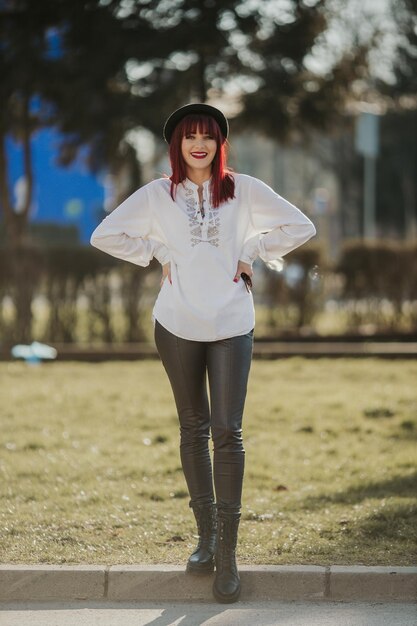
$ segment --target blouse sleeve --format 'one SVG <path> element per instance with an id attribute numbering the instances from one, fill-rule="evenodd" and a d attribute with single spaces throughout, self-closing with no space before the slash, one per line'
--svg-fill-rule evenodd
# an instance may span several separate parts
<path id="1" fill-rule="evenodd" d="M 250 217 L 253 229 L 257 234 L 246 241 L 239 259 L 247 263 L 252 263 L 258 255 L 266 262 L 277 260 L 304 243 L 316 234 L 316 229 L 310 220 L 297 208 L 278 194 L 270 187 L 256 178 L 252 178 L 249 193 L 249 203 Z"/>
<path id="2" fill-rule="evenodd" d="M 150 237 L 152 225 L 152 217 L 148 191 L 145 186 L 135 192 L 111 212 L 97 227 L 92 234 L 90 240 L 91 245 L 117 258 L 145 267 L 149 264 L 154 255 L 160 263 L 164 264 L 170 260 L 170 254 L 168 248 L 162 243 L 155 240 Z"/>

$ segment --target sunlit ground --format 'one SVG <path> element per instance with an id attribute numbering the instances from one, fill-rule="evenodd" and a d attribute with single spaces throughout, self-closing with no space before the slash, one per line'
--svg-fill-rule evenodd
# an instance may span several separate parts
<path id="1" fill-rule="evenodd" d="M 57 363 L 33 367 L 20 362 L 0 363 L 0 405 L 2 409 L 0 440 L 0 558 L 2 562 L 61 563 L 184 563 L 195 543 L 195 528 L 179 460 L 177 419 L 166 375 L 159 361 L 113 362 L 99 364 Z M 417 362 L 365 359 L 319 360 L 292 359 L 253 363 L 244 421 L 246 468 L 238 558 L 240 563 L 381 564 L 415 564 L 417 539 L 416 469 L 417 413 Z"/>

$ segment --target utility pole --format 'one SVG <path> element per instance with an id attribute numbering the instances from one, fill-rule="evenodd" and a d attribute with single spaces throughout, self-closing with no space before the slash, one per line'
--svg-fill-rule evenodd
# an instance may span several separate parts
<path id="1" fill-rule="evenodd" d="M 356 130 L 355 145 L 357 152 L 364 156 L 364 183 L 363 206 L 363 238 L 375 239 L 376 235 L 376 161 L 379 151 L 379 115 L 369 112 L 361 112 L 357 119 Z"/>

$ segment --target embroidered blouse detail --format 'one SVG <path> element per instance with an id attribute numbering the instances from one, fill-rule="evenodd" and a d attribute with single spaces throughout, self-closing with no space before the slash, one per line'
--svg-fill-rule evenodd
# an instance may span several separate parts
<path id="1" fill-rule="evenodd" d="M 198 192 L 190 188 L 185 182 L 184 186 L 185 190 L 185 202 L 187 209 L 189 223 L 190 237 L 192 247 L 204 242 L 216 247 L 219 247 L 220 223 L 218 208 L 211 207 L 211 204 L 203 197 L 202 207 L 199 205 L 198 196 Z"/>

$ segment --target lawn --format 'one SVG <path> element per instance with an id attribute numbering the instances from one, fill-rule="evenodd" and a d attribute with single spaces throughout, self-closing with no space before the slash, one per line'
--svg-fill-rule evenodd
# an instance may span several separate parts
<path id="1" fill-rule="evenodd" d="M 184 563 L 195 542 L 195 527 L 179 459 L 177 418 L 166 375 L 159 361 L 91 363 L 67 362 L 30 366 L 20 362 L 0 363 L 0 399 L 2 427 L 0 433 L 0 560 L 4 563 Z M 244 421 L 246 467 L 238 558 L 240 564 L 375 564 L 410 565 L 416 562 L 417 530 L 417 421 L 417 361 L 362 359 L 292 359 L 253 362 Z"/>

